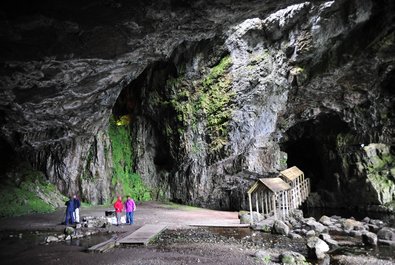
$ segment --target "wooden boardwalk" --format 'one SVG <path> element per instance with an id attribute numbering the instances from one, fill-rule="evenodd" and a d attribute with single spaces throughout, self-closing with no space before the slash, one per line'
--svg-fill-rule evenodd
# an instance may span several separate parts
<path id="1" fill-rule="evenodd" d="M 166 229 L 166 225 L 156 224 L 146 224 L 140 228 L 129 235 L 128 235 L 117 241 L 117 243 L 122 244 L 134 244 L 147 245 L 152 238 L 153 238 L 165 229 Z"/>

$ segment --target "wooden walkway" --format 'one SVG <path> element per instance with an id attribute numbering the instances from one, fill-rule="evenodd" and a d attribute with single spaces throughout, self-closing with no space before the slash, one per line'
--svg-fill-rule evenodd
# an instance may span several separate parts
<path id="1" fill-rule="evenodd" d="M 128 235 L 117 241 L 117 243 L 122 244 L 134 244 L 147 245 L 152 238 L 153 238 L 165 229 L 166 229 L 166 225 L 156 224 L 146 224 L 140 228 L 129 235 Z"/>

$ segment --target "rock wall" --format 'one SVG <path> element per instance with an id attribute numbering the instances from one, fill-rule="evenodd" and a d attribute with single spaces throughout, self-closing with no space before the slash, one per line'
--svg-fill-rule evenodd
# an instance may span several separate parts
<path id="1" fill-rule="evenodd" d="M 112 161 L 106 150 L 111 150 L 107 133 L 108 122 L 110 115 L 130 115 L 134 150 L 134 168 L 153 192 L 154 198 L 165 198 L 185 203 L 223 209 L 246 208 L 246 191 L 257 176 L 271 176 L 288 166 L 297 165 L 304 170 L 322 199 L 314 205 L 338 206 L 347 200 L 355 180 L 362 189 L 372 189 L 373 198 L 361 204 L 383 204 L 394 199 L 394 190 L 365 183 L 369 176 L 366 170 L 352 171 L 354 161 L 363 161 L 348 154 L 363 151 L 357 146 L 379 143 L 387 147 L 389 156 L 393 157 L 394 97 L 392 85 L 394 78 L 394 4 L 390 1 L 375 1 L 340 0 L 323 2 L 281 1 L 220 1 L 202 1 L 191 3 L 184 1 L 91 1 L 82 3 L 70 2 L 66 6 L 58 1 L 39 5 L 26 2 L 5 6 L 1 34 L 0 108 L 1 138 L 18 156 L 26 158 L 65 193 L 81 192 L 84 199 L 99 203 L 108 200 L 111 193 Z M 23 4 L 31 8 L 22 13 L 18 8 L 18 4 Z M 385 177 L 391 179 L 392 170 Z"/>

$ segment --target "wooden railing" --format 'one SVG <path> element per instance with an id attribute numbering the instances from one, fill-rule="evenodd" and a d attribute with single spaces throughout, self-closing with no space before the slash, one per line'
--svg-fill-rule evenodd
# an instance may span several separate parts
<path id="1" fill-rule="evenodd" d="M 258 192 L 254 194 L 255 200 L 255 204 L 252 203 L 252 194 L 249 194 L 250 209 L 251 219 L 251 223 L 253 223 L 253 216 L 252 218 L 253 207 L 257 213 L 266 214 L 273 214 L 276 219 L 286 219 L 293 210 L 298 208 L 307 198 L 310 192 L 310 179 L 307 178 L 288 190 L 278 192 L 274 194 L 260 193 Z"/>

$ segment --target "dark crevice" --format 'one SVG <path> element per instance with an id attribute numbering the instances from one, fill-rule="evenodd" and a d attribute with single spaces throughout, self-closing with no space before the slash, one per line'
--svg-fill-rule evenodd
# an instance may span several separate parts
<path id="1" fill-rule="evenodd" d="M 312 192 L 316 191 L 320 192 L 325 191 L 335 192 L 339 190 L 339 181 L 338 177 L 341 171 L 341 167 L 340 155 L 336 146 L 337 136 L 342 133 L 350 133 L 348 125 L 335 115 L 321 115 L 315 119 L 297 124 L 288 130 L 286 133 L 288 140 L 281 144 L 282 150 L 288 154 L 288 159 L 287 163 L 289 167 L 295 165 L 304 171 L 306 177 L 311 179 Z"/>

